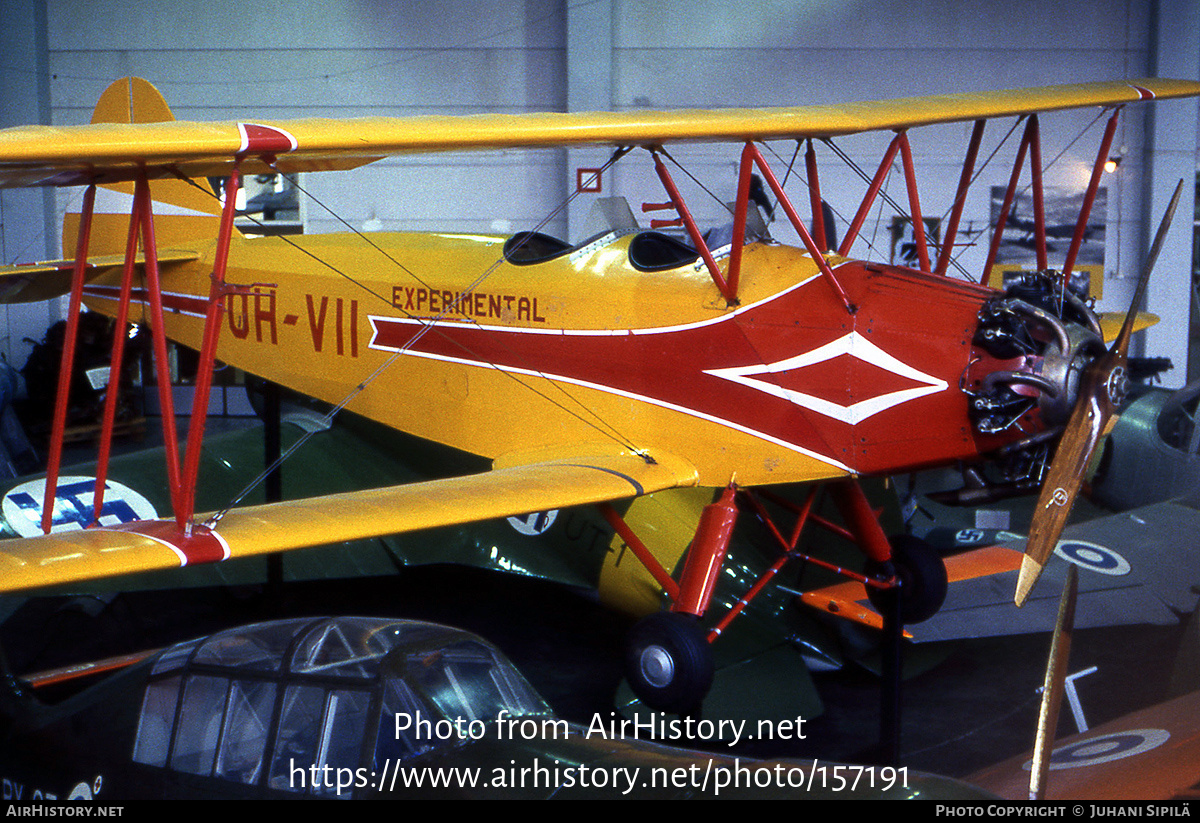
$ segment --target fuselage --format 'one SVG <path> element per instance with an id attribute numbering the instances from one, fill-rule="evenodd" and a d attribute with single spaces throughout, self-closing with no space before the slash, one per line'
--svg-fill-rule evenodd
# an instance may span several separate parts
<path id="1" fill-rule="evenodd" d="M 792 247 L 756 241 L 745 248 L 737 304 L 729 305 L 701 263 L 641 263 L 654 233 L 612 234 L 534 262 L 509 262 L 502 236 L 399 233 L 372 235 L 372 245 L 354 234 L 234 240 L 226 282 L 245 288 L 227 296 L 217 359 L 335 404 L 350 398 L 348 408 L 401 430 L 494 459 L 594 442 L 662 449 L 687 458 L 699 469 L 701 485 L 795 482 L 853 474 L 876 474 L 970 458 L 1003 440 L 974 433 L 963 380 L 989 357 L 971 345 L 981 305 L 994 291 L 904 268 L 830 258 L 835 276 L 855 309 L 849 312 L 810 256 Z M 162 279 L 168 336 L 199 348 L 213 251 L 202 248 L 197 262 L 164 266 Z M 119 271 L 92 279 L 84 295 L 94 309 L 114 313 Z"/>

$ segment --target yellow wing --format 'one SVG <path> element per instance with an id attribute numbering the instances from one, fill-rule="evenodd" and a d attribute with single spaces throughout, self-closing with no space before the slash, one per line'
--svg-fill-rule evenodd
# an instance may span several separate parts
<path id="1" fill-rule="evenodd" d="M 1101 329 L 1105 342 L 1110 343 L 1116 339 L 1125 319 L 1125 312 L 1104 312 L 1099 315 Z M 1133 329 L 1134 333 L 1150 327 L 1159 322 L 1160 318 L 1156 315 L 1146 312 L 1138 312 L 1135 317 Z"/>
<path id="2" fill-rule="evenodd" d="M 61 533 L 0 544 L 0 593 L 132 573 L 176 568 L 193 563 L 257 555 L 558 508 L 632 497 L 696 483 L 696 472 L 687 462 L 671 456 L 600 451 L 590 454 L 504 468 L 476 475 L 234 509 L 209 528 L 197 527 L 190 538 L 180 534 L 172 520 L 135 521 L 120 528 L 99 528 Z"/>
<path id="3" fill-rule="evenodd" d="M 40 302 L 63 296 L 69 291 L 75 260 L 59 260 L 27 265 L 0 266 L 0 304 Z M 199 254 L 191 251 L 169 250 L 158 255 L 157 260 L 161 267 L 198 260 Z M 122 256 L 97 256 L 89 259 L 85 267 L 85 278 L 89 279 L 92 272 L 120 265 L 125 261 Z M 139 254 L 136 261 L 141 264 L 144 258 Z"/>
<path id="4" fill-rule="evenodd" d="M 72 185 L 130 179 L 142 164 L 152 176 L 177 175 L 198 177 L 228 174 L 235 157 L 244 157 L 243 171 L 255 173 L 268 169 L 267 156 L 281 172 L 356 167 L 393 154 L 499 148 L 593 145 L 654 145 L 675 142 L 740 141 L 803 137 L 817 138 L 1091 106 L 1109 106 L 1149 99 L 1200 95 L 1200 83 L 1185 80 L 1141 79 L 832 105 L 752 109 L 692 110 L 346 119 L 303 119 L 254 124 L 236 121 L 207 123 L 177 121 L 91 124 L 71 127 L 33 126 L 0 130 L 0 186 Z M 106 94 L 132 96 L 129 88 L 116 84 Z M 133 120 L 164 119 L 160 111 Z M 121 83 L 150 85 L 132 77 Z"/>

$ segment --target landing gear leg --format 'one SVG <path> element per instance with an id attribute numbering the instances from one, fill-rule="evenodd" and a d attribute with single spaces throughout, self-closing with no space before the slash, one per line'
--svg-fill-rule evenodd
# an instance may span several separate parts
<path id="1" fill-rule="evenodd" d="M 900 744 L 902 640 L 903 624 L 923 621 L 935 614 L 944 602 L 948 585 L 945 567 L 937 553 L 924 541 L 908 535 L 886 536 L 875 513 L 857 481 L 847 480 L 831 485 L 835 500 L 853 537 L 868 558 L 864 573 L 868 576 L 882 579 L 897 578 L 901 585 L 885 590 L 868 585 L 868 595 L 873 605 L 883 617 L 881 710 L 880 755 L 884 762 L 898 763 Z"/>
<path id="2" fill-rule="evenodd" d="M 911 535 L 900 534 L 890 537 L 892 550 L 891 571 L 900 579 L 900 618 L 904 625 L 919 623 L 929 619 L 939 611 L 945 600 L 948 588 L 947 574 L 944 563 L 934 548 L 923 540 Z M 868 594 L 872 604 L 881 614 L 885 614 L 885 598 L 892 593 L 869 587 Z M 888 573 L 884 565 L 871 560 L 867 565 L 866 572 L 867 576 L 883 576 Z"/>
<path id="3" fill-rule="evenodd" d="M 848 480 L 831 485 L 836 502 L 855 540 L 868 559 L 864 572 L 867 576 L 886 580 L 894 575 L 900 580 L 901 616 L 904 624 L 918 623 L 930 618 L 941 608 L 947 592 L 947 578 L 944 564 L 935 550 L 924 541 L 911 535 L 886 536 L 864 493 L 856 481 Z M 880 603 L 875 602 L 881 590 L 868 586 L 868 592 L 874 606 L 880 610 Z"/>
<path id="4" fill-rule="evenodd" d="M 927 620 L 939 610 L 947 594 L 947 577 L 944 564 L 935 550 L 923 540 L 909 535 L 896 535 L 891 538 L 892 558 L 891 564 L 868 563 L 867 574 L 872 575 L 872 567 L 883 574 L 888 565 L 900 582 L 900 587 L 885 590 L 868 587 L 869 600 L 883 617 L 880 752 L 881 763 L 899 765 L 900 751 L 902 643 L 904 625 Z"/>
<path id="5" fill-rule="evenodd" d="M 731 485 L 722 494 L 719 500 L 705 507 L 685 560 L 672 611 L 653 614 L 640 621 L 631 632 L 626 658 L 626 675 L 632 689 L 642 702 L 656 710 L 682 714 L 697 712 L 712 683 L 715 666 L 707 632 L 699 622 L 709 606 L 737 518 L 736 491 Z"/>

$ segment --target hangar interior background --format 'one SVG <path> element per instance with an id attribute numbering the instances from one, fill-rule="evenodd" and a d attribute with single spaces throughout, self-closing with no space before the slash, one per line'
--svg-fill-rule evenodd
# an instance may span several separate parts
<path id="1" fill-rule="evenodd" d="M 1200 5 L 1192 0 L 1105 0 L 1075 5 L 1038 0 L 927 0 L 763 0 L 751 5 L 719 0 L 344 0 L 130 4 L 110 0 L 0 0 L 0 125 L 85 123 L 105 86 L 124 75 L 143 76 L 158 85 L 180 120 L 334 117 L 830 104 L 920 95 L 1155 76 L 1200 79 Z M 599 192 L 581 194 L 560 208 L 577 184 L 577 170 L 603 165 L 606 149 L 574 149 L 415 156 L 391 159 L 355 172 L 306 175 L 302 185 L 339 217 L 364 230 L 435 230 L 508 233 L 535 227 L 551 215 L 544 231 L 575 241 L 583 238 L 595 199 L 625 196 L 645 226 L 640 204 L 665 199 L 644 153 L 634 153 L 603 178 Z M 1197 100 L 1128 108 L 1113 146 L 1121 166 L 1106 177 L 1103 310 L 1125 310 L 1148 242 L 1176 180 L 1187 179 L 1183 202 L 1152 281 L 1147 308 L 1164 319 L 1145 336 L 1141 354 L 1171 357 L 1177 367 L 1163 381 L 1174 386 L 1200 375 L 1200 334 L 1195 329 L 1193 214 L 1198 163 Z M 0 255 L 5 263 L 57 258 L 62 214 L 79 192 L 0 191 Z M 1103 126 L 1092 112 L 1072 112 L 1043 118 L 1047 184 L 1078 190 L 1086 179 Z M 953 197 L 970 126 L 915 129 L 911 136 L 926 215 L 942 215 Z M 671 152 L 709 191 L 675 175 L 702 223 L 725 222 L 721 200 L 733 200 L 738 150 L 729 146 L 693 146 Z M 17 367 L 65 306 L 59 302 L 1 308 L 0 353 Z M 1017 140 L 1009 137 L 972 189 L 963 223 L 980 227 L 990 221 L 990 189 L 1007 183 Z M 820 149 L 822 189 L 843 220 L 856 206 L 865 184 L 828 151 Z M 861 167 L 874 169 L 889 136 L 871 135 L 838 142 Z M 885 260 L 892 251 L 885 208 L 853 252 Z M 307 203 L 300 219 L 306 232 L 340 231 L 342 224 L 319 205 Z M 1008 666 L 1016 653 L 993 660 L 983 679 L 997 691 L 1013 689 Z M 926 687 L 908 698 L 917 715 L 922 704 L 944 708 L 945 692 Z M 959 258 L 966 271 L 977 275 L 985 250 L 971 246 Z M 1131 633 L 1106 636 L 1103 644 L 1117 651 L 1136 647 Z M 989 127 L 982 155 L 1000 145 L 1008 126 Z M 779 144 L 779 169 L 788 164 L 794 145 Z M 790 186 L 802 216 L 807 217 L 808 197 Z M 788 241 L 792 232 L 776 220 L 772 233 Z M 1154 646 L 1144 656 L 1165 659 Z M 893 173 L 892 192 L 904 185 Z"/>
<path id="2" fill-rule="evenodd" d="M 902 3 L 892 0 L 767 0 L 751 5 L 718 0 L 467 0 L 436 2 L 356 0 L 232 2 L 129 4 L 113 0 L 2 0 L 0 125 L 84 123 L 103 88 L 125 74 L 146 77 L 160 88 L 178 119 L 245 119 L 825 104 L 932 94 L 1154 76 L 1200 79 L 1200 7 L 1190 0 L 1112 0 L 1064 6 L 1043 0 Z M 601 166 L 609 154 L 604 148 L 430 155 L 391 159 L 355 172 L 307 175 L 301 184 L 338 217 L 366 230 L 438 230 L 505 233 L 532 228 L 553 214 L 544 231 L 579 241 L 596 197 L 625 196 L 645 226 L 639 204 L 666 199 L 644 152 L 629 156 L 602 179 L 599 193 L 584 193 L 560 208 L 577 184 L 577 169 Z M 1106 179 L 1103 310 L 1125 310 L 1150 236 L 1177 179 L 1196 180 L 1198 103 L 1191 100 L 1128 109 L 1113 144 L 1121 163 Z M 1142 353 L 1175 361 L 1164 383 L 1177 386 L 1200 373 L 1200 356 L 1188 357 L 1192 297 L 1194 189 L 1190 184 L 1150 287 L 1147 308 L 1164 318 L 1146 337 Z M 0 194 L 0 252 L 5 263 L 57 258 L 61 215 L 77 192 L 5 191 Z M 1082 189 L 1104 126 L 1092 111 L 1043 117 L 1047 185 Z M 911 135 L 924 212 L 941 216 L 952 201 L 970 125 L 917 129 Z M 726 222 L 721 202 L 735 197 L 737 149 L 727 146 L 695 146 L 670 150 L 707 192 L 678 174 L 683 192 L 702 223 Z M 64 307 L 57 303 L 5 308 L 0 350 L 17 367 Z M 821 186 L 843 226 L 866 186 L 840 160 L 821 150 Z M 981 227 L 989 221 L 989 188 L 1006 184 L 1018 140 L 1009 138 L 973 186 L 963 223 Z M 860 166 L 873 170 L 889 136 L 871 135 L 838 142 Z M 856 256 L 888 257 L 886 210 L 853 249 Z M 301 215 L 305 232 L 338 231 L 339 221 L 311 201 Z M 986 250 L 972 246 L 959 257 L 966 271 L 977 274 Z M 1008 127 L 990 127 L 981 156 L 994 151 Z M 790 160 L 794 144 L 778 145 L 780 169 Z M 807 195 L 794 188 L 798 209 L 807 217 Z M 772 233 L 786 241 L 792 231 L 777 220 Z"/>

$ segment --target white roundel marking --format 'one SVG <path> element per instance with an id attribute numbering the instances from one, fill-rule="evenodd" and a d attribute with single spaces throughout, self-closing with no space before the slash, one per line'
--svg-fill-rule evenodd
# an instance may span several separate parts
<path id="1" fill-rule="evenodd" d="M 96 478 L 79 476 L 59 477 L 55 498 L 51 532 L 82 530 L 93 521 Z M 5 494 L 0 509 L 7 524 L 21 537 L 34 537 L 42 534 L 42 512 L 46 486 L 45 478 L 22 483 Z M 152 504 L 139 493 L 113 480 L 107 479 L 99 525 L 110 526 L 132 521 L 157 518 L 157 514 Z"/>
<path id="2" fill-rule="evenodd" d="M 544 533 L 553 525 L 559 510 L 551 510 L 544 512 L 537 512 L 522 516 L 511 516 L 507 518 L 511 526 L 521 534 L 532 536 Z"/>
<path id="3" fill-rule="evenodd" d="M 1049 768 L 1053 770 L 1077 768 L 1096 765 L 1142 754 L 1164 745 L 1171 736 L 1167 731 L 1159 729 L 1139 729 L 1112 733 L 1054 749 L 1050 756 Z M 1027 770 L 1031 768 L 1031 761 L 1024 764 Z"/>
<path id="4" fill-rule="evenodd" d="M 1132 569 L 1127 560 L 1119 554 L 1101 545 L 1079 540 L 1061 540 L 1055 550 L 1056 555 L 1084 569 L 1104 574 L 1118 576 L 1127 575 Z"/>
<path id="5" fill-rule="evenodd" d="M 93 795 L 90 785 L 86 782 L 80 782 L 71 789 L 66 800 L 93 800 Z"/>

